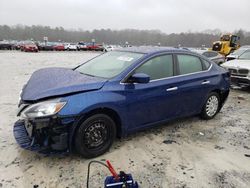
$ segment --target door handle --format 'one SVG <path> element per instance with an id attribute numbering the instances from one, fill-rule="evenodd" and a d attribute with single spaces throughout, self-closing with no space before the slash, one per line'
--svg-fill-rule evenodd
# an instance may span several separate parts
<path id="1" fill-rule="evenodd" d="M 178 87 L 173 87 L 166 89 L 166 91 L 173 91 L 178 89 Z"/>
<path id="2" fill-rule="evenodd" d="M 202 85 L 207 84 L 211 83 L 209 82 L 211 81 L 206 80 L 201 83 Z"/>

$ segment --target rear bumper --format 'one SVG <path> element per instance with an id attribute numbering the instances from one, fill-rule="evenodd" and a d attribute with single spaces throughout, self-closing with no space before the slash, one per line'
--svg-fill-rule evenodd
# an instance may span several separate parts
<path id="1" fill-rule="evenodd" d="M 243 87 L 249 87 L 250 85 L 250 78 L 246 77 L 231 76 L 231 84 L 234 85 L 240 86 Z"/>
<path id="2" fill-rule="evenodd" d="M 70 152 L 70 138 L 71 126 L 74 121 L 68 119 L 64 125 L 61 120 L 54 121 L 50 119 L 43 119 L 41 120 L 18 120 L 14 125 L 13 131 L 16 141 L 20 147 L 27 150 L 34 151 L 39 153 L 48 155 L 49 154 L 62 154 Z M 33 129 L 28 130 L 27 126 Z M 58 122 L 62 122 L 59 125 Z"/>

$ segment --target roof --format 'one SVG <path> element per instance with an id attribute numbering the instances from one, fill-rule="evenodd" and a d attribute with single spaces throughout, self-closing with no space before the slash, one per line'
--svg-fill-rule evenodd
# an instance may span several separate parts
<path id="1" fill-rule="evenodd" d="M 139 47 L 128 47 L 120 49 L 117 50 L 120 51 L 131 52 L 140 53 L 149 54 L 153 53 L 166 52 L 171 52 L 175 51 L 182 52 L 186 52 L 189 50 L 180 49 L 172 47 L 159 47 L 155 46 L 157 47 L 151 46 L 141 46 Z"/>

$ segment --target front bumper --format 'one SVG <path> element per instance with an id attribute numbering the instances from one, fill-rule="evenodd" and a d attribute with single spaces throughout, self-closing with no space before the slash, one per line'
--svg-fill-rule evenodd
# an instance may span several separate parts
<path id="1" fill-rule="evenodd" d="M 243 87 L 249 87 L 250 85 L 250 78 L 246 77 L 232 76 L 231 74 L 231 84 L 234 85 L 235 85 Z"/>
<path id="2" fill-rule="evenodd" d="M 42 149 L 38 144 L 34 144 L 33 140 L 28 134 L 25 127 L 24 121 L 20 120 L 16 121 L 18 122 L 15 122 L 13 130 L 14 136 L 17 142 L 20 146 L 21 147 L 28 150 L 35 151 L 42 151 Z"/>
<path id="3" fill-rule="evenodd" d="M 14 125 L 13 131 L 15 139 L 21 148 L 40 153 L 45 154 L 57 154 L 68 153 L 70 150 L 70 137 L 72 124 L 74 123 L 74 118 L 58 119 L 60 118 L 43 118 L 45 119 L 29 120 L 18 120 Z"/>

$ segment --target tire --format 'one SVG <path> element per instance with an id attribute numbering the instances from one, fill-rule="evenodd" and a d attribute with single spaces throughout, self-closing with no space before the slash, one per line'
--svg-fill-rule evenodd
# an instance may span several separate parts
<path id="1" fill-rule="evenodd" d="M 220 110 L 220 103 L 221 101 L 218 93 L 214 92 L 211 92 L 208 96 L 206 101 L 203 107 L 201 114 L 201 118 L 204 119 L 208 120 L 214 118 L 214 117 Z"/>
<path id="2" fill-rule="evenodd" d="M 85 158 L 93 158 L 99 156 L 108 151 L 111 146 L 112 145 L 116 135 L 116 126 L 114 121 L 108 116 L 104 114 L 96 114 L 89 117 L 79 125 L 79 127 L 76 132 L 75 137 L 74 144 L 75 142 L 75 148 L 78 153 Z"/>

